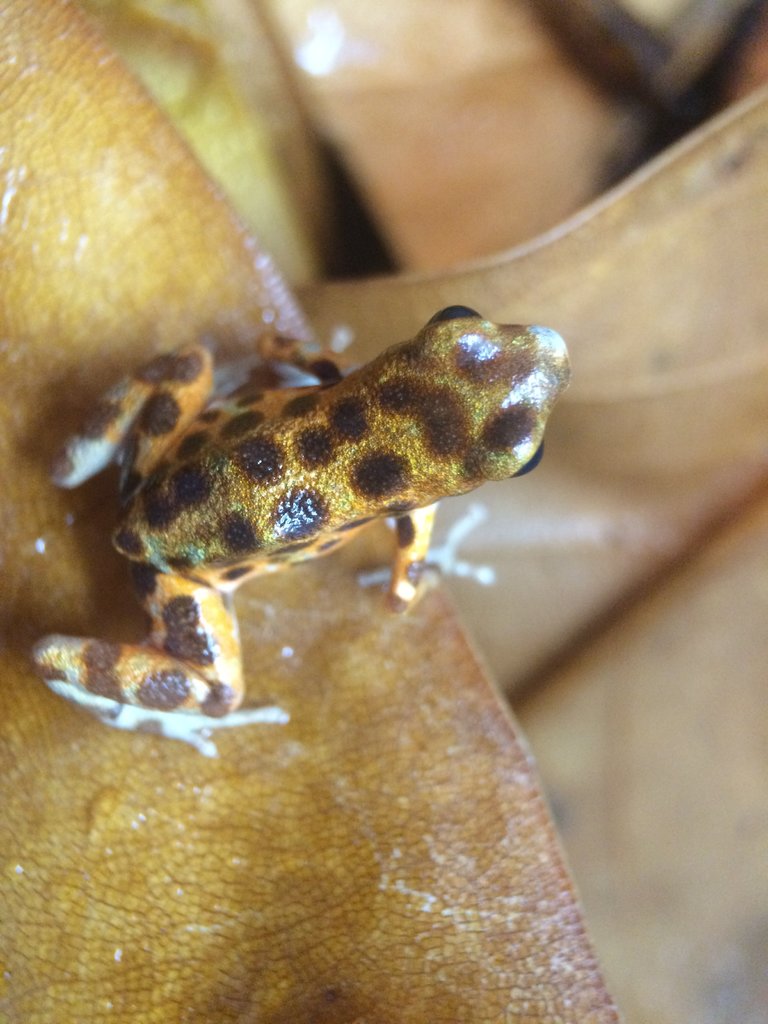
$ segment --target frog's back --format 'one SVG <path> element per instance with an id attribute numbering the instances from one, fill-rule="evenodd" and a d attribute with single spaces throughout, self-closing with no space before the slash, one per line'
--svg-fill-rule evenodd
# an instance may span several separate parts
<path id="1" fill-rule="evenodd" d="M 538 328 L 502 328 L 474 316 L 429 324 L 414 340 L 393 347 L 369 364 L 330 386 L 256 393 L 203 414 L 127 504 L 115 543 L 129 557 L 149 562 L 160 570 L 196 574 L 213 567 L 234 580 L 255 563 L 320 553 L 336 543 L 349 528 L 376 516 L 397 514 L 476 487 L 484 480 L 511 476 L 531 459 L 540 443 L 548 411 L 567 381 L 565 348 L 557 334 Z"/>

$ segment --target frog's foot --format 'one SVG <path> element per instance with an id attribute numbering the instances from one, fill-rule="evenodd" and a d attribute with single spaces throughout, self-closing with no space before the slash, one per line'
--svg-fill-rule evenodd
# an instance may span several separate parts
<path id="1" fill-rule="evenodd" d="M 54 691 L 74 702 L 92 708 L 94 697 L 155 711 L 168 712 L 189 712 L 215 717 L 225 716 L 241 703 L 242 689 L 239 678 L 209 680 L 187 664 L 149 645 L 129 645 L 84 638 L 52 635 L 41 639 L 33 649 L 33 659 L 39 673 Z"/>
<path id="2" fill-rule="evenodd" d="M 51 636 L 39 641 L 33 655 L 40 673 L 53 691 L 76 704 L 110 727 L 128 731 L 146 732 L 185 742 L 207 757 L 218 757 L 218 750 L 213 737 L 217 731 L 250 725 L 285 724 L 291 719 L 282 707 L 267 704 L 244 708 L 222 715 L 224 709 L 235 706 L 222 701 L 223 684 L 209 682 L 187 668 L 157 668 L 153 682 L 146 686 L 147 678 L 134 685 L 134 694 L 142 700 L 133 704 L 121 702 L 131 693 L 124 692 L 116 673 L 125 671 L 120 662 L 120 655 L 126 651 L 125 646 L 67 637 Z M 182 673 L 163 677 L 161 672 Z"/>

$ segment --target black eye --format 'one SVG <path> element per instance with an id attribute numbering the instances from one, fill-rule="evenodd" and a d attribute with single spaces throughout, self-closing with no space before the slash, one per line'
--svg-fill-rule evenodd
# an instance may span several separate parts
<path id="1" fill-rule="evenodd" d="M 480 314 L 468 307 L 460 305 L 452 305 L 436 313 L 428 322 L 430 324 L 437 323 L 459 318 L 472 317 L 480 318 Z"/>
<path id="2" fill-rule="evenodd" d="M 544 443 L 542 442 L 530 460 L 512 476 L 517 477 L 527 474 L 538 466 L 542 458 L 544 450 Z"/>

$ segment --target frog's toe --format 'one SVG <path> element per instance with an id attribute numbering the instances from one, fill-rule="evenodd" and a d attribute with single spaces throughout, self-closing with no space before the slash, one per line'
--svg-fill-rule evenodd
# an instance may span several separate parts
<path id="1" fill-rule="evenodd" d="M 70 637 L 58 635 L 49 635 L 38 641 L 32 649 L 32 660 L 40 676 L 48 683 L 63 682 L 79 682 L 79 649 L 83 642 Z"/>

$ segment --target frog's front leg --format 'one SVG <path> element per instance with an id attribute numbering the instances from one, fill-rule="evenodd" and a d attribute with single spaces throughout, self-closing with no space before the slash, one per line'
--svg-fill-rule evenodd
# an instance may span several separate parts
<path id="1" fill-rule="evenodd" d="M 397 547 L 393 563 L 388 599 L 390 607 L 397 612 L 402 612 L 408 609 L 419 593 L 420 585 L 429 548 L 437 507 L 437 502 L 428 506 L 418 508 L 397 517 L 395 521 L 395 531 Z"/>
<path id="2" fill-rule="evenodd" d="M 124 498 L 160 459 L 165 451 L 184 434 L 203 408 L 211 392 L 213 377 L 212 356 L 203 346 L 194 344 L 155 358 L 115 385 L 94 405 L 81 430 L 69 439 L 56 457 L 53 468 L 53 479 L 61 487 L 72 488 L 95 475 L 113 461 L 119 460 L 123 468 L 122 490 Z"/>
<path id="3" fill-rule="evenodd" d="M 236 621 L 221 592 L 174 575 L 157 573 L 153 568 L 137 563 L 132 567 L 135 586 L 151 620 L 151 630 L 145 644 L 113 643 L 101 640 L 54 635 L 41 639 L 32 653 L 39 671 L 49 684 L 62 695 L 87 706 L 89 694 L 151 710 L 197 712 L 216 718 L 227 714 L 240 704 L 243 694 L 241 655 Z"/>

